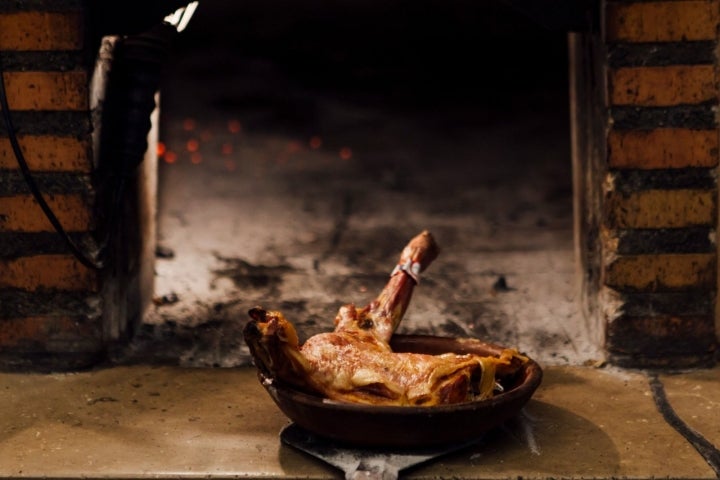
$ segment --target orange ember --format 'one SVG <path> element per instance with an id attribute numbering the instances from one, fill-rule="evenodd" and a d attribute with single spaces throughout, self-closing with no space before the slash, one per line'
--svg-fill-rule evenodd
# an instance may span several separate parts
<path id="1" fill-rule="evenodd" d="M 196 122 L 194 119 L 190 118 L 186 118 L 183 122 L 183 129 L 186 131 L 191 131 L 195 129 L 196 127 Z"/>
<path id="2" fill-rule="evenodd" d="M 294 154 L 299 152 L 302 150 L 302 146 L 300 142 L 296 141 L 291 141 L 287 144 L 286 149 L 286 151 L 290 154 Z"/>
<path id="3" fill-rule="evenodd" d="M 186 144 L 186 148 L 188 152 L 197 152 L 199 149 L 199 142 L 195 139 L 189 139 Z"/>
<path id="4" fill-rule="evenodd" d="M 339 155 L 342 160 L 349 160 L 352 156 L 352 150 L 348 147 L 344 147 L 340 149 Z"/>
<path id="5" fill-rule="evenodd" d="M 177 162 L 177 154 L 174 152 L 169 150 L 167 151 L 166 151 L 163 157 L 164 161 L 169 164 L 173 164 Z"/>
<path id="6" fill-rule="evenodd" d="M 309 142 L 309 146 L 313 149 L 319 149 L 322 145 L 322 141 L 321 137 L 317 136 L 314 136 L 310 138 Z"/>
<path id="7" fill-rule="evenodd" d="M 228 123 L 228 131 L 231 133 L 239 133 L 242 129 L 242 125 L 240 121 L 236 120 L 230 120 Z"/>

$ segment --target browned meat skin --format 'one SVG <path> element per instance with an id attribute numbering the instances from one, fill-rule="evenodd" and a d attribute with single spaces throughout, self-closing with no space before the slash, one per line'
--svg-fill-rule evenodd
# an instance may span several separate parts
<path id="1" fill-rule="evenodd" d="M 464 355 L 449 353 L 438 355 L 392 352 L 388 343 L 378 338 L 372 330 L 368 331 L 356 327 L 359 323 L 348 319 L 361 317 L 364 311 L 349 304 L 341 308 L 338 316 L 344 319 L 339 325 L 350 325 L 332 332 L 316 335 L 307 340 L 299 350 L 311 366 L 314 387 L 333 400 L 382 405 L 436 405 L 462 402 L 474 397 L 486 397 L 492 394 L 496 363 L 509 364 L 509 359 L 485 358 L 470 354 Z"/>
<path id="2" fill-rule="evenodd" d="M 388 343 L 406 309 L 419 274 L 436 257 L 438 249 L 429 233 L 423 232 L 412 240 L 403 251 L 398 266 L 378 298 L 365 307 L 357 308 L 352 304 L 341 307 L 336 317 L 334 331 L 313 336 L 300 347 L 295 329 L 280 312 L 263 310 L 259 307 L 250 311 L 252 319 L 245 328 L 245 337 L 257 366 L 272 378 L 335 400 L 380 405 L 435 405 L 455 403 L 491 396 L 495 383 L 495 373 L 497 368 L 512 371 L 524 362 L 523 357 L 512 350 L 507 350 L 497 357 L 482 357 L 471 354 L 463 355 L 451 353 L 436 355 L 393 352 Z"/>

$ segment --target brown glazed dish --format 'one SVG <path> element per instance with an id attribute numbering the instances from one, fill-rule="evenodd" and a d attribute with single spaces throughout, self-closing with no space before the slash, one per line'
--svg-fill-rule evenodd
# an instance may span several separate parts
<path id="1" fill-rule="evenodd" d="M 542 381 L 542 368 L 531 358 L 520 370 L 514 378 L 503 383 L 504 391 L 489 399 L 458 404 L 427 407 L 397 406 L 377 406 L 335 402 L 302 392 L 274 381 L 259 374 L 259 379 L 281 411 L 296 424 L 315 434 L 349 446 L 369 448 L 419 448 L 472 441 L 517 414 L 529 400 Z M 450 352 L 486 355 L 498 355 L 503 347 L 473 339 L 464 339 L 419 335 L 396 335 L 391 338 L 392 351 L 437 354 Z"/>

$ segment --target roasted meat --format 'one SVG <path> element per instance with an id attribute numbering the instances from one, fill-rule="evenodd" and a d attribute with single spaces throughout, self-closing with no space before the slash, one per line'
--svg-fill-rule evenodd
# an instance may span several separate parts
<path id="1" fill-rule="evenodd" d="M 429 232 L 425 231 L 413 238 L 403 250 L 400 259 L 387 284 L 376 299 L 360 309 L 352 304 L 341 306 L 335 320 L 335 331 L 313 335 L 301 345 L 295 328 L 281 313 L 256 307 L 248 312 L 251 318 L 244 330 L 244 336 L 257 367 L 269 378 L 333 400 L 378 405 L 408 405 L 427 406 L 458 403 L 492 396 L 497 384 L 497 375 L 511 374 L 528 360 L 513 349 L 506 349 L 496 356 L 483 357 L 473 354 L 446 353 L 439 355 L 392 352 L 390 340 L 405 312 L 420 274 L 438 254 L 438 248 Z"/>

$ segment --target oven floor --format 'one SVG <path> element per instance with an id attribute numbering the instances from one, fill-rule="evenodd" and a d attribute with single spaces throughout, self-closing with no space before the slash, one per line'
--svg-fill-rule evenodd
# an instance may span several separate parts
<path id="1" fill-rule="evenodd" d="M 189 366 L 238 366 L 250 361 L 240 334 L 249 308 L 258 305 L 283 311 L 304 337 L 330 329 L 337 308 L 344 303 L 366 304 L 380 291 L 408 239 L 426 228 L 434 234 L 443 252 L 424 275 L 399 331 L 403 332 L 472 336 L 518 348 L 545 364 L 578 364 L 602 361 L 593 326 L 583 318 L 573 246 L 572 192 L 566 66 L 556 60 L 547 67 L 562 69 L 551 78 L 540 68 L 532 75 L 516 66 L 520 52 L 491 56 L 471 41 L 453 62 L 405 60 L 399 47 L 388 46 L 392 63 L 374 62 L 360 55 L 364 48 L 379 53 L 388 37 L 350 41 L 337 36 L 336 51 L 302 29 L 299 12 L 267 14 L 260 6 L 243 7 L 209 3 L 204 17 L 202 5 L 170 64 L 161 99 L 161 140 L 168 150 L 160 164 L 158 230 L 161 256 L 156 263 L 155 300 L 130 350 L 118 354 L 121 359 L 163 360 Z M 247 25 L 252 23 L 232 8 L 259 8 L 259 25 L 243 37 L 229 28 L 233 13 Z M 565 56 L 564 38 L 543 33 L 537 41 Z M 472 41 L 505 42 L 508 32 L 494 31 Z M 223 7 L 228 24 L 213 17 Z M 474 61 L 480 61 L 484 74 L 474 73 Z M 529 39 L 537 31 L 523 24 Z"/>
<path id="2" fill-rule="evenodd" d="M 0 373 L 0 390 L 4 399 L 0 411 L 0 478 L 103 479 L 181 479 L 216 478 L 341 479 L 340 471 L 279 442 L 278 433 L 289 422 L 258 383 L 253 367 L 215 369 L 147 366 L 125 366 L 68 374 L 40 375 Z M 654 406 L 646 373 L 584 367 L 559 366 L 546 368 L 543 382 L 520 416 L 488 434 L 479 444 L 400 473 L 403 479 L 553 479 L 682 478 L 713 479 L 718 475 L 692 445 L 665 422 Z M 673 411 L 711 443 L 720 445 L 718 425 L 719 369 L 659 376 Z M 712 454 L 712 445 L 705 452 Z"/>

